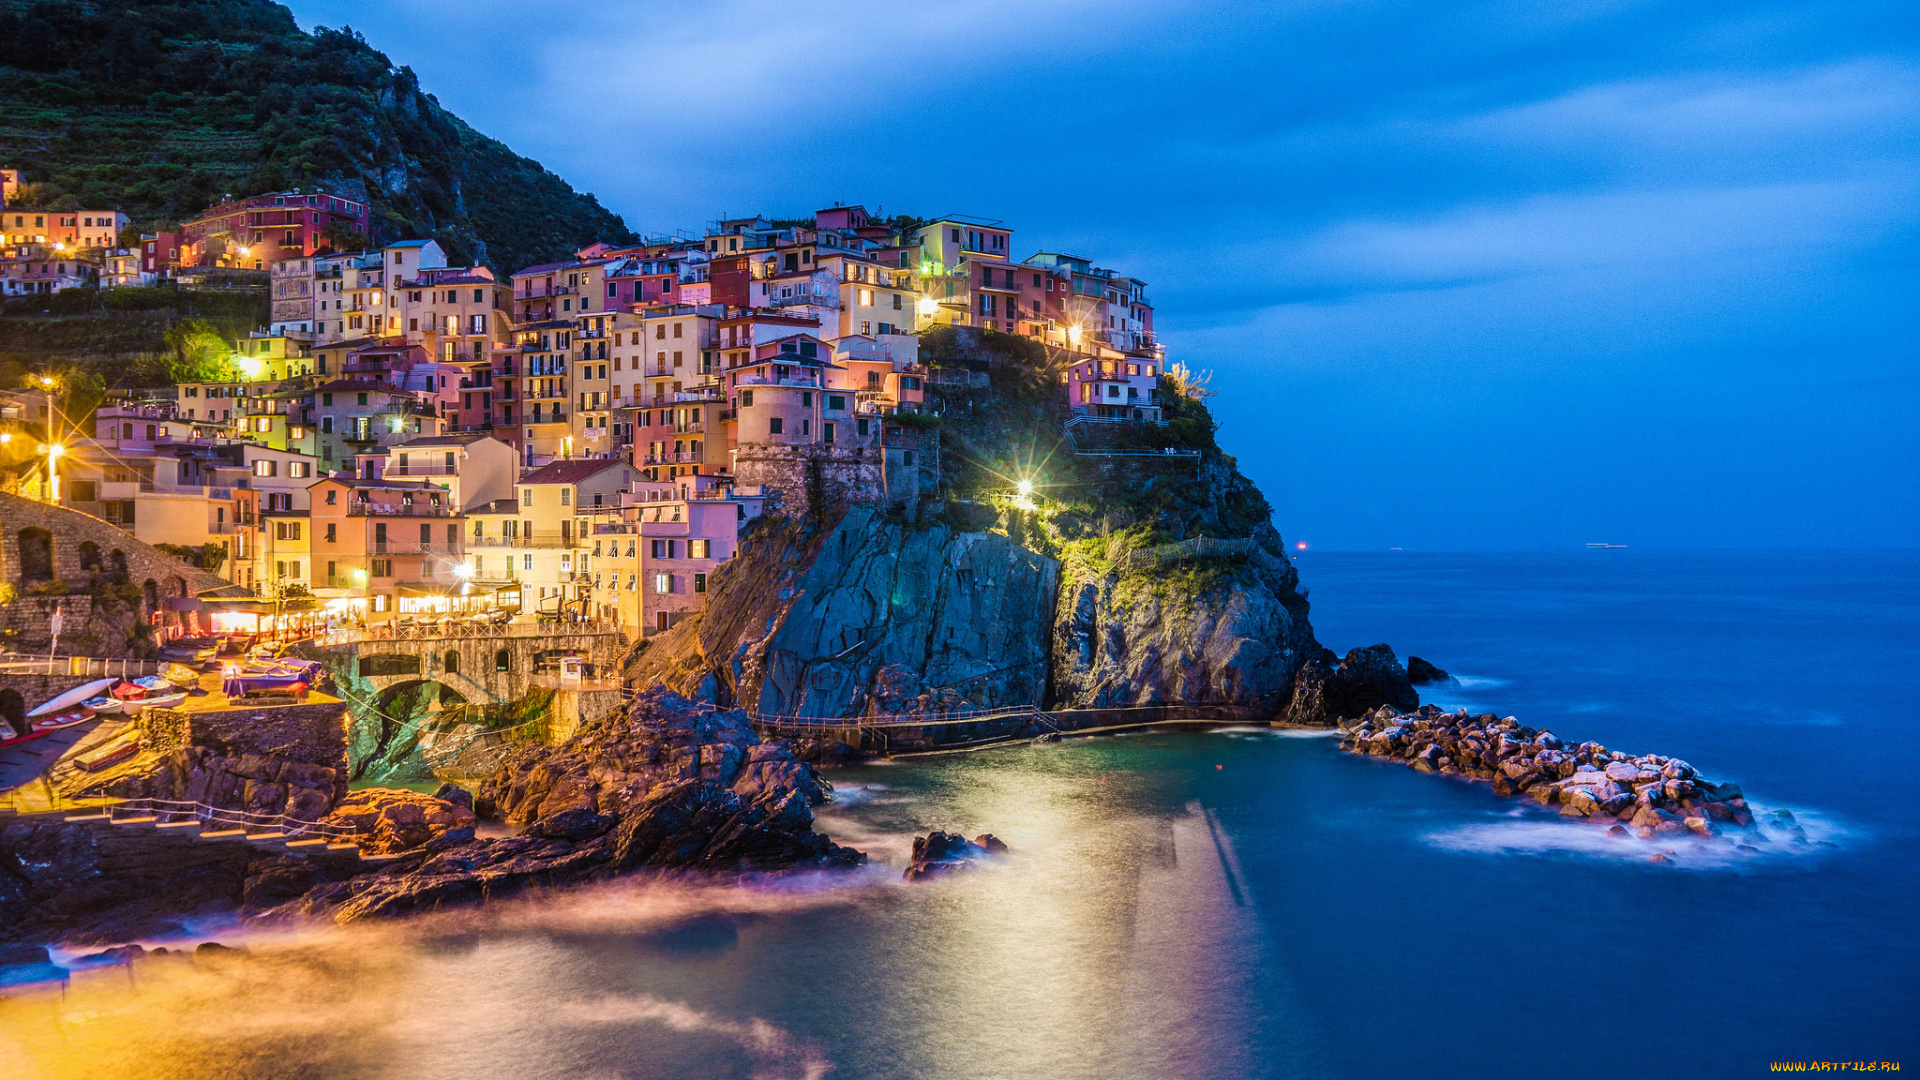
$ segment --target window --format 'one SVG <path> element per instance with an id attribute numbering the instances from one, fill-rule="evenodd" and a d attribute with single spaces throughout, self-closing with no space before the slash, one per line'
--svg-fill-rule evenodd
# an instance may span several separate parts
<path id="1" fill-rule="evenodd" d="M 531 488 L 522 489 L 522 506 L 529 507 L 533 506 L 533 492 Z"/>
<path id="2" fill-rule="evenodd" d="M 560 497 L 559 501 L 561 506 L 571 506 L 571 501 L 572 489 L 564 486 L 560 488 Z"/>
<path id="3" fill-rule="evenodd" d="M 338 489 L 330 489 L 326 492 L 325 503 L 328 505 L 335 505 L 337 502 Z"/>
<path id="4" fill-rule="evenodd" d="M 706 590 L 706 573 L 696 573 L 694 576 L 694 593 L 704 593 Z"/>
<path id="5" fill-rule="evenodd" d="M 73 481 L 68 484 L 71 498 L 77 501 L 90 502 L 97 500 L 97 489 L 94 481 Z"/>
<path id="6" fill-rule="evenodd" d="M 654 578 L 654 591 L 658 594 L 669 594 L 672 590 L 672 575 L 665 573 L 655 573 Z M 661 616 L 664 620 L 664 612 Z"/>
<path id="7" fill-rule="evenodd" d="M 704 539 L 689 539 L 688 544 L 688 558 L 709 558 L 711 551 L 711 541 Z"/>
<path id="8" fill-rule="evenodd" d="M 823 423 L 823 441 L 827 443 L 833 443 L 835 440 L 835 424 L 829 421 Z"/>
<path id="9" fill-rule="evenodd" d="M 275 525 L 275 540 L 297 541 L 301 539 L 301 524 L 296 521 L 277 521 Z M 329 526 L 330 535 L 333 527 Z M 329 535 L 329 541 L 333 537 Z"/>
<path id="10" fill-rule="evenodd" d="M 803 407 L 811 408 L 813 402 L 813 396 L 812 392 L 803 392 L 801 396 L 801 403 Z"/>
<path id="11" fill-rule="evenodd" d="M 827 409 L 836 411 L 843 410 L 846 408 L 844 396 L 838 395 L 829 395 L 827 399 Z"/>
<path id="12" fill-rule="evenodd" d="M 892 308 L 895 310 L 902 310 L 903 306 L 902 295 L 895 292 L 892 296 Z"/>
<path id="13" fill-rule="evenodd" d="M 384 612 L 390 610 L 390 605 L 391 597 L 387 594 L 377 594 L 372 597 L 373 610 L 377 612 Z"/>
<path id="14" fill-rule="evenodd" d="M 325 540 L 329 543 L 337 542 L 336 530 L 337 526 L 333 523 L 329 523 L 326 527 Z"/>
<path id="15" fill-rule="evenodd" d="M 256 477 L 274 477 L 277 473 L 277 463 L 269 459 L 256 460 L 253 472 Z"/>
<path id="16" fill-rule="evenodd" d="M 857 432 L 860 437 L 867 437 L 869 434 L 869 419 L 865 418 L 861 418 L 857 420 Z"/>
<path id="17" fill-rule="evenodd" d="M 740 394 L 740 405 L 743 407 L 753 407 L 753 391 L 749 390 L 743 390 Z"/>
<path id="18" fill-rule="evenodd" d="M 773 417 L 769 419 L 769 434 L 783 434 L 783 419 L 779 417 Z"/>

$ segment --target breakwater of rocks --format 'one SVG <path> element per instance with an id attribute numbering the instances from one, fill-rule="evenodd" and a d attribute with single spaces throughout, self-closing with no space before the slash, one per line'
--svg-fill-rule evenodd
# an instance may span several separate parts
<path id="1" fill-rule="evenodd" d="M 1343 724 L 1342 750 L 1396 760 L 1421 771 L 1491 781 L 1497 795 L 1530 797 L 1568 817 L 1610 826 L 1617 835 L 1630 833 L 1644 839 L 1683 834 L 1717 835 L 1726 830 L 1752 830 L 1755 820 L 1737 784 L 1708 782 L 1685 760 L 1657 755 L 1627 755 L 1594 742 L 1568 743 L 1548 730 L 1531 728 L 1510 717 L 1445 712 L 1430 704 L 1406 715 L 1384 704 L 1352 724 Z"/>

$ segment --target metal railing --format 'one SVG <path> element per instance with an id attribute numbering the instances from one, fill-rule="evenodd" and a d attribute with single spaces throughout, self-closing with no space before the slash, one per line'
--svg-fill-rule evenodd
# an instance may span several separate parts
<path id="1" fill-rule="evenodd" d="M 380 555 L 397 554 L 434 554 L 457 555 L 461 552 L 460 543 L 408 541 L 393 540 L 385 541 L 374 540 L 371 545 L 372 554 Z"/>
<path id="2" fill-rule="evenodd" d="M 28 658 L 0 658 L 0 675 L 51 675 L 93 678 L 119 677 L 126 678 L 156 675 L 166 661 L 153 659 L 103 658 L 71 656 Z"/>
<path id="3" fill-rule="evenodd" d="M 363 517 L 397 516 L 402 517 L 442 517 L 457 516 L 457 511 L 453 508 L 445 506 L 406 504 L 389 504 L 366 502 L 357 502 L 350 505 L 347 512 L 348 516 Z"/>

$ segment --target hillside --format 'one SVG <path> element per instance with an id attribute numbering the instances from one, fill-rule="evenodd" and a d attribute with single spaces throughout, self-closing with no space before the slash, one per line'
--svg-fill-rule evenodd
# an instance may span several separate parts
<path id="1" fill-rule="evenodd" d="M 350 29 L 302 32 L 286 7 L 263 0 L 0 0 L 0 76 L 9 105 L 0 122 L 0 165 L 24 169 L 38 202 L 52 208 L 120 208 L 141 227 L 185 219 L 222 196 L 318 185 L 370 197 L 381 239 L 435 236 L 457 261 L 479 260 L 503 273 L 564 256 L 591 241 L 634 238 L 621 219 L 538 164 L 475 131 L 421 89 L 411 69 L 398 68 Z"/>

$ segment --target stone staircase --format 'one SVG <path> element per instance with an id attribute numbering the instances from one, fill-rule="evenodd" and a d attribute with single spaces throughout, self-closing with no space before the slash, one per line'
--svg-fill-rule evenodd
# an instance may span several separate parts
<path id="1" fill-rule="evenodd" d="M 126 801 L 102 800 L 77 812 L 59 809 L 20 812 L 0 808 L 0 824 L 15 820 L 27 822 L 56 820 L 93 829 L 104 829 L 121 836 L 151 836 L 158 840 L 173 842 L 185 840 L 208 844 L 242 844 L 262 850 L 337 863 L 347 863 L 375 868 L 400 856 L 363 854 L 357 844 L 345 839 L 344 829 L 326 836 L 301 836 L 298 826 L 292 831 L 276 826 L 248 826 L 236 821 L 190 819 L 182 820 L 162 820 L 163 814 L 147 812 L 136 806 L 129 810 L 119 809 L 131 805 Z M 241 815 L 208 807 L 213 814 Z M 169 811 L 165 817 L 185 811 Z"/>

